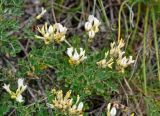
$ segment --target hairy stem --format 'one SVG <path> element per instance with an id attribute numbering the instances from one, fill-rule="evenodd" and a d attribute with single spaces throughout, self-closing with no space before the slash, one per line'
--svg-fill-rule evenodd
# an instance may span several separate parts
<path id="1" fill-rule="evenodd" d="M 157 37 L 156 25 L 155 12 L 153 6 L 152 8 L 152 12 L 151 10 L 152 16 L 152 23 L 153 27 L 154 41 L 156 53 L 156 61 L 158 69 L 158 77 L 160 83 L 160 70 L 159 57 L 158 52 L 159 54 L 158 48 L 159 50 L 158 46 Z"/>
<path id="2" fill-rule="evenodd" d="M 143 74 L 143 78 L 144 84 L 143 82 L 144 89 L 144 93 L 146 97 L 144 98 L 146 106 L 147 116 L 149 113 L 149 108 L 148 99 L 146 98 L 147 96 L 147 83 L 146 68 L 146 44 L 147 36 L 148 24 L 149 10 L 149 5 L 147 4 L 146 8 L 146 12 L 144 24 L 144 30 L 143 45 L 143 57 L 142 62 Z"/>
<path id="3" fill-rule="evenodd" d="M 143 72 L 144 86 L 144 90 L 146 96 L 147 94 L 147 83 L 146 70 L 146 45 L 147 35 L 148 21 L 149 11 L 149 7 L 147 4 L 146 13 L 144 25 L 144 32 L 143 45 L 143 61 L 142 62 Z"/>
<path id="4" fill-rule="evenodd" d="M 110 27 L 110 23 L 108 18 L 106 14 L 105 7 L 104 9 L 103 1 L 102 0 L 98 0 L 101 10 L 102 8 L 102 12 L 104 16 L 104 17 L 107 27 Z"/>
<path id="5" fill-rule="evenodd" d="M 141 3 L 138 3 L 138 12 L 136 21 L 136 25 L 132 36 L 131 38 L 131 42 L 130 44 L 131 46 L 135 38 L 136 32 L 137 34 L 138 26 L 139 22 L 141 13 Z"/>
<path id="6" fill-rule="evenodd" d="M 118 19 L 118 43 L 120 41 L 121 29 L 121 13 L 123 9 L 123 7 L 128 1 L 127 0 L 123 2 L 120 7 Z"/>

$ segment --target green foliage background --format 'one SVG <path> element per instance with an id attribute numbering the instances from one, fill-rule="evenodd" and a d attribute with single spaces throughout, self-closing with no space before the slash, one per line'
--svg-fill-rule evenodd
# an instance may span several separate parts
<path id="1" fill-rule="evenodd" d="M 67 43 L 62 43 L 58 45 L 54 43 L 49 45 L 44 45 L 43 40 L 38 40 L 34 38 L 35 33 L 30 29 L 34 28 L 30 25 L 38 23 L 34 19 L 34 17 L 30 17 L 28 23 L 22 29 L 21 18 L 25 15 L 23 9 L 24 1 L 18 0 L 1 0 L 0 3 L 0 69 L 0 99 L 0 115 L 9 115 L 12 111 L 16 110 L 16 114 L 20 116 L 30 116 L 35 115 L 40 116 L 49 115 L 49 110 L 52 115 L 58 115 L 59 112 L 53 110 L 51 111 L 46 105 L 45 99 L 47 102 L 51 102 L 54 97 L 51 93 L 52 88 L 61 89 L 66 93 L 68 90 L 72 90 L 72 95 L 75 101 L 77 95 L 81 95 L 81 101 L 84 101 L 85 105 L 85 109 L 89 109 L 89 105 L 87 102 L 87 98 L 91 96 L 99 96 L 103 97 L 104 101 L 108 102 L 112 99 L 111 94 L 119 92 L 119 87 L 125 77 L 128 79 L 131 75 L 132 70 L 131 68 L 126 71 L 124 75 L 114 70 L 108 69 L 101 69 L 97 68 L 96 62 L 104 58 L 104 53 L 109 50 L 109 46 L 105 47 L 101 49 L 93 50 L 88 48 L 89 44 L 87 44 L 85 36 L 79 36 L 75 33 L 72 37 L 68 36 L 67 39 L 73 46 L 77 48 L 82 47 L 86 49 L 87 60 L 81 64 L 77 66 L 69 65 L 67 56 L 66 51 L 68 47 Z M 18 78 L 25 78 L 26 82 L 31 89 L 38 91 L 35 95 L 37 99 L 36 101 L 31 100 L 28 89 L 24 94 L 26 103 L 21 104 L 14 102 L 16 101 L 11 100 L 9 95 L 2 89 L 3 83 L 9 83 L 12 89 L 16 90 Z M 160 14 L 160 1 L 155 2 L 150 0 L 133 0 L 129 2 L 131 4 L 134 2 L 140 3 L 145 6 L 150 5 L 148 6 L 154 5 L 154 10 L 156 14 L 156 19 L 158 19 Z M 148 114 L 155 116 L 159 114 L 160 110 L 158 107 L 160 102 L 148 97 L 146 95 L 148 107 L 151 108 Z M 74 14 L 81 12 L 81 7 L 83 7 L 83 1 L 80 1 L 78 5 L 63 12 L 71 15 L 69 16 L 74 16 Z M 139 66 L 134 78 L 140 82 L 139 86 L 143 88 L 142 70 Z M 23 42 L 27 40 L 32 41 L 32 44 L 30 44 L 27 56 L 25 55 L 23 46 Z M 159 85 L 156 83 L 155 85 L 151 84 L 147 86 L 150 94 L 151 91 L 151 97 L 153 91 L 159 91 Z M 61 0 L 62 1 L 56 0 L 57 7 L 55 4 L 57 16 L 61 15 L 60 9 L 58 5 L 62 5 L 65 1 Z M 38 92 L 43 90 L 40 89 L 39 82 L 41 82 L 44 90 L 45 95 L 39 95 Z M 129 46 L 126 50 L 127 54 L 132 53 L 133 50 L 129 49 L 132 45 L 127 45 Z M 116 39 L 111 36 L 111 41 Z M 75 16 L 76 21 L 80 20 Z M 47 4 L 47 1 L 41 1 L 43 2 Z M 102 115 L 105 115 L 105 111 L 103 113 Z M 142 11 L 146 11 L 143 8 Z M 97 5 L 98 8 L 102 8 L 100 7 Z"/>

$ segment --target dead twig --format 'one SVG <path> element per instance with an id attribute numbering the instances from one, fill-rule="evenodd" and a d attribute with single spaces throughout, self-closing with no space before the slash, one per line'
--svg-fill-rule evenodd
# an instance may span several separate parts
<path id="1" fill-rule="evenodd" d="M 27 87 L 27 89 L 31 96 L 34 100 L 36 103 L 37 99 L 33 93 L 30 87 Z"/>

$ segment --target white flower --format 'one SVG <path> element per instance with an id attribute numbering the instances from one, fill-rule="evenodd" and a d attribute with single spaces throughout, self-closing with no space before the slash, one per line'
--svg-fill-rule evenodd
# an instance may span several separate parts
<path id="1" fill-rule="evenodd" d="M 80 102 L 77 108 L 78 111 L 81 111 L 83 108 L 83 102 Z"/>
<path id="2" fill-rule="evenodd" d="M 85 50 L 82 49 L 84 48 L 80 48 L 80 53 L 78 54 L 77 50 L 72 47 L 71 47 L 67 49 L 67 55 L 70 57 L 69 62 L 71 64 L 77 65 L 83 61 L 87 58 L 85 55 Z"/>
<path id="3" fill-rule="evenodd" d="M 97 62 L 95 63 L 97 64 L 99 68 L 106 68 L 106 59 L 103 59 Z"/>
<path id="4" fill-rule="evenodd" d="M 63 110 L 63 111 L 70 107 L 72 104 L 72 99 L 70 98 L 71 94 L 71 90 L 67 92 L 65 96 L 63 95 L 63 91 L 61 90 L 57 90 L 59 91 L 54 90 L 54 93 L 56 96 L 54 100 L 52 100 L 52 104 L 48 104 L 47 103 L 48 107 L 53 108 L 57 108 Z"/>
<path id="5" fill-rule="evenodd" d="M 53 25 L 54 31 L 54 37 L 53 38 L 55 42 L 59 43 L 65 40 L 65 35 L 67 31 L 67 28 L 62 26 L 60 23 L 56 23 Z"/>
<path id="6" fill-rule="evenodd" d="M 57 33 L 66 33 L 67 29 L 67 28 L 63 26 L 63 25 L 59 23 L 55 23 L 53 27 L 55 28 Z"/>
<path id="7" fill-rule="evenodd" d="M 54 30 L 52 25 L 49 26 L 49 29 L 47 25 L 48 25 L 46 22 L 41 28 L 39 27 L 37 27 L 37 29 L 42 36 L 35 35 L 35 37 L 40 39 L 44 40 L 45 44 L 48 44 L 53 41 L 53 30 Z"/>
<path id="8" fill-rule="evenodd" d="M 123 50 L 121 50 L 124 46 L 125 44 L 122 38 L 118 43 L 118 44 L 117 46 L 115 42 L 114 42 L 110 44 L 111 50 L 110 48 L 110 53 L 111 57 L 117 58 L 115 57 L 118 57 L 121 53 L 125 53 L 121 51 Z"/>
<path id="9" fill-rule="evenodd" d="M 127 59 L 125 55 L 123 58 L 121 54 L 120 57 L 116 60 L 117 64 L 117 69 L 121 71 L 123 73 L 124 73 L 124 69 L 130 65 L 131 64 L 135 62 L 136 61 L 132 59 L 132 56 L 128 56 L 130 57 L 128 58 Z"/>
<path id="10" fill-rule="evenodd" d="M 89 15 L 88 20 L 88 22 L 92 24 L 92 27 L 94 27 L 94 26 L 98 28 L 101 23 L 97 18 L 92 15 Z M 98 30 L 93 30 L 96 32 L 98 32 Z"/>
<path id="11" fill-rule="evenodd" d="M 85 24 L 85 29 L 87 32 L 89 36 L 89 38 L 94 38 L 95 34 L 99 31 L 99 26 L 101 23 L 99 20 L 92 15 L 89 15 L 88 20 Z"/>
<path id="12" fill-rule="evenodd" d="M 107 106 L 107 116 L 116 116 L 117 111 L 115 107 L 112 107 L 111 109 L 111 104 L 110 102 Z"/>
<path id="13" fill-rule="evenodd" d="M 78 115 L 76 114 L 82 115 L 83 111 L 82 112 L 83 108 L 83 102 L 80 102 L 78 105 L 78 103 L 80 99 L 79 94 L 77 97 L 77 100 L 75 104 L 69 108 L 69 114 L 72 115 L 76 115 L 74 114 Z"/>
<path id="14" fill-rule="evenodd" d="M 135 60 L 131 59 L 134 57 L 130 56 L 129 55 L 128 64 L 131 64 L 135 62 Z"/>
<path id="15" fill-rule="evenodd" d="M 108 61 L 106 60 L 108 56 L 109 52 L 106 52 L 105 54 L 105 58 L 95 63 L 97 64 L 99 68 L 104 68 L 108 67 L 112 69 L 112 64 L 114 63 L 113 60 L 114 62 L 113 58 L 110 58 Z"/>
<path id="16" fill-rule="evenodd" d="M 110 102 L 107 106 L 107 110 L 109 111 L 111 107 L 111 103 Z"/>
<path id="17" fill-rule="evenodd" d="M 16 92 L 17 93 L 21 94 L 23 91 L 24 93 L 24 91 L 27 87 L 28 86 L 23 84 L 24 80 L 20 78 L 19 80 L 18 78 L 18 88 Z"/>
<path id="18" fill-rule="evenodd" d="M 125 44 L 123 39 L 121 39 L 118 43 L 118 47 L 119 49 L 123 48 Z"/>
<path id="19" fill-rule="evenodd" d="M 110 58 L 107 62 L 106 59 L 103 59 L 98 62 L 97 63 L 97 64 L 99 68 L 104 68 L 108 67 L 112 69 L 112 65 L 114 62 L 113 63 L 113 58 Z"/>
<path id="20" fill-rule="evenodd" d="M 110 57 L 114 59 L 115 62 L 116 60 L 116 66 L 115 66 L 118 71 L 124 73 L 124 69 L 128 67 L 130 64 L 134 63 L 135 60 L 132 59 L 132 55 L 131 57 L 130 55 L 128 59 L 125 55 L 125 51 L 122 50 L 122 48 L 123 48 L 125 44 L 123 39 L 119 40 L 121 41 L 117 41 L 119 42 L 117 43 L 114 42 L 110 44 L 111 50 L 110 48 L 109 54 L 110 52 Z M 102 65 L 102 63 L 105 64 L 105 62 L 103 62 L 99 64 Z"/>
<path id="21" fill-rule="evenodd" d="M 10 90 L 10 85 L 8 84 L 9 85 L 4 84 L 3 88 L 10 94 L 13 92 Z"/>
<path id="22" fill-rule="evenodd" d="M 113 108 L 110 110 L 110 116 L 115 116 L 117 112 L 116 108 L 115 107 L 111 107 Z"/>
<path id="23" fill-rule="evenodd" d="M 16 98 L 16 101 L 21 103 L 22 102 L 24 101 L 22 95 L 19 94 Z"/>
<path id="24" fill-rule="evenodd" d="M 52 104 L 47 103 L 47 105 L 48 107 L 58 109 L 63 112 L 72 116 L 74 115 L 79 116 L 83 116 L 83 102 L 81 102 L 79 103 L 80 98 L 78 94 L 77 99 L 77 100 L 75 104 L 73 104 L 73 99 L 71 97 L 71 90 L 68 91 L 64 97 L 63 92 L 64 91 L 60 90 L 56 91 L 54 88 L 53 93 L 55 94 L 55 98 L 56 99 L 52 100 Z"/>
<path id="25" fill-rule="evenodd" d="M 35 35 L 36 38 L 43 39 L 46 45 L 47 44 L 48 44 L 54 41 L 57 43 L 59 43 L 65 40 L 65 35 L 67 31 L 67 28 L 62 26 L 60 23 L 56 23 L 52 26 L 53 25 L 49 25 L 49 28 L 47 25 L 49 24 L 45 23 L 41 28 L 39 27 L 37 27 L 37 29 L 41 34 L 42 36 Z"/>
<path id="26" fill-rule="evenodd" d="M 91 30 L 92 26 L 93 25 L 89 22 L 86 22 L 85 25 L 85 30 L 87 31 Z"/>
<path id="27" fill-rule="evenodd" d="M 71 47 L 69 48 L 67 48 L 67 53 L 69 57 L 72 57 L 73 49 L 75 48 Z"/>
<path id="28" fill-rule="evenodd" d="M 42 7 L 41 9 L 41 13 L 37 16 L 36 17 L 37 20 L 41 18 L 46 12 L 47 10 Z"/>
<path id="29" fill-rule="evenodd" d="M 25 80 L 21 79 L 18 79 L 18 87 L 16 91 L 16 92 L 11 91 L 10 89 L 10 85 L 8 84 L 9 85 L 4 84 L 3 88 L 10 94 L 12 99 L 14 99 L 18 102 L 23 102 L 24 101 L 22 95 L 21 94 L 26 90 L 27 86 L 28 85 L 24 85 L 23 82 Z"/>
<path id="30" fill-rule="evenodd" d="M 51 109 L 55 108 L 53 104 L 47 103 L 47 107 L 51 108 Z"/>
<path id="31" fill-rule="evenodd" d="M 134 63 L 134 60 L 132 60 L 132 56 L 129 56 L 128 60 L 126 57 L 126 56 L 122 58 L 120 58 L 117 60 L 117 64 L 125 68 L 126 67 L 131 64 Z"/>
<path id="32" fill-rule="evenodd" d="M 91 31 L 88 32 L 89 38 L 94 38 L 95 34 L 95 32 L 91 30 Z"/>

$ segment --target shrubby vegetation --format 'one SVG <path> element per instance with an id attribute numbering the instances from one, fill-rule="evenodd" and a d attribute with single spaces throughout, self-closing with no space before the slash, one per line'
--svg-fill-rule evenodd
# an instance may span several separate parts
<path id="1" fill-rule="evenodd" d="M 82 115 L 110 116 L 129 115 L 127 116 L 146 115 L 157 116 L 160 112 L 158 95 L 159 96 L 160 69 L 159 54 L 159 24 L 160 4 L 158 0 L 144 0 L 104 1 L 100 0 L 86 1 L 82 0 L 80 1 L 48 0 L 27 0 L 23 1 L 19 0 L 8 0 L 10 1 L 1 0 L 0 9 L 1 16 L 0 35 L 0 94 L 1 92 L 0 111 L 0 115 L 11 115 L 30 116 L 34 115 L 41 116 L 50 115 L 84 116 Z"/>

